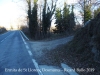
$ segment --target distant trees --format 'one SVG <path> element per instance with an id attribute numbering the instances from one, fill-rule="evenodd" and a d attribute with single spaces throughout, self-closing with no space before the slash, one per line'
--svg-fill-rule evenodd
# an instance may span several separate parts
<path id="1" fill-rule="evenodd" d="M 70 5 L 69 7 L 65 1 L 63 9 L 61 7 L 59 8 L 55 7 L 57 6 L 57 1 L 59 0 L 23 0 L 26 1 L 28 10 L 27 12 L 28 16 L 28 25 L 31 37 L 34 38 L 38 38 L 36 39 L 40 38 L 39 39 L 47 37 L 50 32 L 50 29 L 53 16 L 56 20 L 56 30 L 53 31 L 56 31 L 58 33 L 68 32 L 69 33 L 74 30 L 72 29 L 74 28 L 76 23 L 75 24 L 76 19 L 75 21 L 74 10 L 73 12 L 74 8 L 74 5 Z M 94 7 L 100 4 L 98 1 L 99 0 L 78 0 L 78 5 L 80 10 L 81 8 L 80 12 L 83 20 L 83 24 L 84 23 L 93 17 L 93 15 L 92 11 L 93 7 Z M 95 15 L 99 9 L 94 11 L 94 17 Z M 38 2 L 41 1 L 43 2 Z"/>
<path id="2" fill-rule="evenodd" d="M 11 30 L 13 30 L 13 26 L 11 24 L 10 29 Z"/>
<path id="3" fill-rule="evenodd" d="M 56 30 L 54 30 L 54 34 L 56 32 L 57 33 L 61 33 L 63 29 L 62 22 L 62 16 L 61 9 L 57 8 L 56 11 L 55 15 L 56 19 L 56 22 L 54 23 L 58 24 L 56 26 Z"/>
<path id="4" fill-rule="evenodd" d="M 74 6 L 72 5 L 73 6 L 69 6 L 65 3 L 64 2 L 64 7 L 62 11 L 60 8 L 56 8 L 56 6 L 57 0 L 51 0 L 51 5 L 47 3 L 49 2 L 47 0 L 43 0 L 44 2 L 44 3 L 40 8 L 40 10 L 38 10 L 38 6 L 40 5 L 37 4 L 38 0 L 26 0 L 28 7 L 28 15 L 29 29 L 31 37 L 35 39 L 48 37 L 49 32 L 50 34 L 50 30 L 52 19 L 52 18 L 55 14 L 56 22 L 57 26 L 56 27 L 59 32 L 60 33 L 68 31 L 70 32 L 75 25 L 74 12 L 73 13 Z M 40 26 L 39 23 L 39 18 L 40 20 Z M 70 12 L 70 8 L 72 8 L 71 10 Z M 39 14 L 40 12 L 40 16 Z"/>
<path id="5" fill-rule="evenodd" d="M 56 22 L 55 23 L 57 24 L 56 27 L 56 29 L 57 27 L 56 32 L 58 31 L 58 33 L 66 32 L 70 33 L 73 29 L 75 25 L 75 21 L 73 9 L 74 9 L 74 8 L 73 4 L 72 6 L 67 5 L 65 1 L 64 6 L 63 10 L 62 10 L 58 8 L 57 7 L 55 15 L 56 19 Z M 72 8 L 71 10 L 71 14 L 70 11 L 70 10 L 68 9 Z M 54 31 L 55 31 L 55 30 L 54 29 Z"/>
<path id="6" fill-rule="evenodd" d="M 20 30 L 22 30 L 24 32 L 28 31 L 28 27 L 23 25 L 21 27 L 20 25 Z"/>
<path id="7" fill-rule="evenodd" d="M 28 26 L 22 25 L 21 27 L 20 25 L 20 30 L 24 32 L 28 37 L 29 35 L 29 30 Z"/>
<path id="8" fill-rule="evenodd" d="M 1 27 L 0 25 L 0 34 L 6 32 L 7 31 L 5 27 Z"/>
<path id="9" fill-rule="evenodd" d="M 28 5 L 29 11 L 28 9 L 29 24 L 30 33 L 32 37 L 36 37 L 37 33 L 38 35 L 38 29 L 42 29 L 40 30 L 39 30 L 41 33 L 43 37 L 47 37 L 47 36 L 50 31 L 51 24 L 52 20 L 52 16 L 54 15 L 54 11 L 55 12 L 56 21 L 56 25 L 57 23 L 56 27 L 59 32 L 60 33 L 68 31 L 69 32 L 73 30 L 71 29 L 75 26 L 74 11 L 73 13 L 74 6 L 72 5 L 71 7 L 66 4 L 66 3 L 65 1 L 63 10 L 61 10 L 58 8 L 56 9 L 56 4 L 56 2 L 54 2 L 54 0 L 51 1 L 51 5 L 49 7 L 47 0 L 44 0 L 44 3 L 42 13 L 42 22 L 40 28 L 37 22 L 37 8 L 38 4 L 37 6 L 37 0 L 34 0 L 34 5 L 32 10 L 31 5 L 31 0 L 28 0 Z M 68 9 L 72 8 L 71 11 Z M 56 10 L 56 13 L 55 10 L 55 8 Z"/>

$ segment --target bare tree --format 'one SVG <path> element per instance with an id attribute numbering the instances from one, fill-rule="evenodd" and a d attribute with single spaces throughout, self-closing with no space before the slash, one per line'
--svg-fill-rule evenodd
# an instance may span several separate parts
<path id="1" fill-rule="evenodd" d="M 93 19 L 93 13 L 92 13 L 95 7 L 98 7 L 100 3 L 100 1 L 96 0 L 79 0 L 77 6 L 80 7 L 80 13 L 83 19 L 84 20 L 82 20 L 84 24 L 86 20 L 85 19 L 86 13 L 86 9 L 87 11 L 89 7 L 90 8 L 92 16 Z"/>

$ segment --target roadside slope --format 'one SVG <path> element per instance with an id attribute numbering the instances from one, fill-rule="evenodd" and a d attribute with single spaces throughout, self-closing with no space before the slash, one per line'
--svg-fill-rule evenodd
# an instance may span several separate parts
<path id="1" fill-rule="evenodd" d="M 89 24 L 79 30 L 75 35 L 72 41 L 71 41 L 65 45 L 64 45 L 53 50 L 47 54 L 47 57 L 50 57 L 51 55 L 49 54 L 53 54 L 52 55 L 52 58 L 49 59 L 54 59 L 57 64 L 58 62 L 58 64 L 62 62 L 64 62 L 71 66 L 73 68 L 78 68 L 80 69 L 76 71 L 81 75 L 99 75 L 100 73 L 100 66 L 99 68 L 100 64 L 100 13 L 99 13 L 96 18 L 92 19 L 90 23 L 87 23 Z"/>

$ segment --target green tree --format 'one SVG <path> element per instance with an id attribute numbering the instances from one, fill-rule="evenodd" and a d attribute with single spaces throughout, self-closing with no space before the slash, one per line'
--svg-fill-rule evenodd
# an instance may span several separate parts
<path id="1" fill-rule="evenodd" d="M 39 0 L 34 0 L 34 4 L 33 2 L 34 5 L 32 9 L 32 4 L 31 6 L 32 2 L 31 0 L 26 0 L 26 1 L 28 5 L 28 13 L 29 25 L 29 29 L 31 37 L 34 38 L 36 37 L 38 24 L 37 21 L 37 1 Z"/>
<path id="2" fill-rule="evenodd" d="M 47 32 L 47 26 L 48 28 L 46 21 L 47 23 L 46 18 L 46 10 L 47 4 L 47 0 L 44 0 L 44 4 L 42 18 L 43 16 L 42 23 L 42 29 L 44 34 L 48 33 Z"/>
<path id="3" fill-rule="evenodd" d="M 58 32 L 60 33 L 64 32 L 68 32 L 68 33 L 72 31 L 72 30 L 75 25 L 74 12 L 73 13 L 74 6 L 72 6 L 71 13 L 70 12 L 70 7 L 71 6 L 67 5 L 66 1 L 64 4 L 64 7 L 62 11 L 58 8 L 56 11 L 55 15 L 56 19 L 56 25 L 57 23 L 56 27 Z"/>
<path id="4" fill-rule="evenodd" d="M 42 16 L 42 29 L 44 36 L 48 34 L 46 33 L 50 31 L 51 23 L 52 20 L 51 19 L 54 13 L 56 6 L 56 1 L 54 5 L 54 1 L 52 0 L 52 4 L 50 8 L 48 5 L 47 0 L 44 0 L 44 4 Z"/>
<path id="5" fill-rule="evenodd" d="M 78 3 L 78 5 L 80 9 L 80 13 L 82 17 L 83 24 L 85 25 L 86 21 L 87 21 L 93 17 L 92 15 L 93 13 L 92 14 L 93 11 L 92 10 L 100 4 L 98 2 L 100 1 L 96 0 L 79 0 Z"/>
<path id="6" fill-rule="evenodd" d="M 100 7 L 95 10 L 94 11 L 94 17 L 96 17 L 99 12 L 100 14 Z"/>
<path id="7" fill-rule="evenodd" d="M 34 38 L 38 38 L 36 37 L 37 35 L 38 29 L 37 16 L 37 1 L 39 0 L 34 0 L 34 6 L 32 10 L 32 35 Z"/>
<path id="8" fill-rule="evenodd" d="M 74 5 L 72 5 L 71 8 L 72 8 L 71 11 L 69 18 L 69 22 L 70 20 L 69 25 L 69 30 L 68 28 L 69 33 L 73 31 L 73 29 L 75 26 L 76 25 L 75 21 L 74 10 Z"/>
<path id="9" fill-rule="evenodd" d="M 90 6 L 91 7 L 90 5 L 85 5 L 84 14 L 85 14 L 84 17 L 84 23 L 85 23 L 90 19 L 92 18 L 92 14 L 91 10 Z"/>
<path id="10" fill-rule="evenodd" d="M 66 31 L 69 27 L 69 21 L 70 23 L 69 19 L 70 11 L 69 10 L 70 6 L 67 5 L 65 1 L 64 5 L 63 14 L 63 30 Z"/>
<path id="11" fill-rule="evenodd" d="M 32 37 L 32 31 L 33 33 L 32 24 L 32 20 L 31 7 L 31 0 L 26 0 L 28 7 L 28 13 L 29 25 L 29 29 L 31 37 Z"/>
<path id="12" fill-rule="evenodd" d="M 56 25 L 57 33 L 61 33 L 63 31 L 62 20 L 62 16 L 61 9 L 57 8 L 56 11 L 55 15 L 56 21 L 55 23 L 58 25 Z"/>

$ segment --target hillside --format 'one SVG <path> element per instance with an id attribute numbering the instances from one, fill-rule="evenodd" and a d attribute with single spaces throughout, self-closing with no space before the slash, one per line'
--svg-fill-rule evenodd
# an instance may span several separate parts
<path id="1" fill-rule="evenodd" d="M 100 73 L 100 13 L 96 16 L 98 17 L 96 17 L 89 22 L 88 25 L 87 25 L 79 30 L 80 31 L 77 31 L 73 39 L 73 40 L 66 44 L 62 46 L 60 46 L 55 49 L 51 51 L 46 53 L 46 57 L 48 57 L 48 60 L 51 60 L 51 63 L 61 64 L 59 63 L 63 62 L 69 65 L 73 68 L 80 68 L 80 72 L 79 70 L 75 70 L 81 75 L 99 75 Z"/>
<path id="2" fill-rule="evenodd" d="M 100 66 L 99 68 L 100 64 L 100 12 L 95 19 L 92 19 L 90 23 L 84 27 L 79 30 L 76 34 L 73 40 L 66 46 L 68 51 L 67 52 L 72 55 L 72 58 L 74 61 L 76 65 L 78 61 L 81 66 L 77 65 L 77 67 L 86 68 L 93 68 L 96 70 L 93 72 L 84 72 L 83 75 L 98 75 L 100 74 L 99 70 L 100 72 Z"/>
<path id="3" fill-rule="evenodd" d="M 72 51 L 73 51 L 78 54 L 83 53 L 84 53 L 84 52 L 89 50 L 91 54 L 92 52 L 94 55 L 93 54 L 94 58 L 94 61 L 100 63 L 100 12 L 95 19 L 92 19 L 90 23 L 78 31 L 75 36 L 73 40 L 72 39 L 72 43 L 71 41 L 69 45 L 69 50 Z"/>

